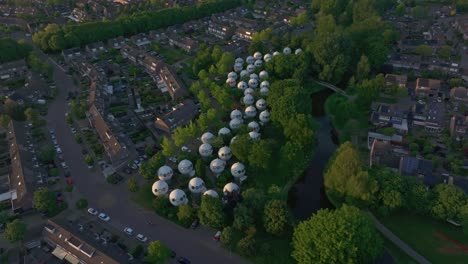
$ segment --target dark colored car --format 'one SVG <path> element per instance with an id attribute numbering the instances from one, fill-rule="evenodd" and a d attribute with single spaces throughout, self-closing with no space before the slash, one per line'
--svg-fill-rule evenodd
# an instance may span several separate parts
<path id="1" fill-rule="evenodd" d="M 68 177 L 72 176 L 71 175 L 69 170 L 65 170 L 64 175 L 64 176 L 68 178 Z"/>
<path id="2" fill-rule="evenodd" d="M 176 256 L 176 252 L 175 251 L 171 251 L 171 255 L 170 256 L 171 258 L 175 258 Z"/>
<path id="3" fill-rule="evenodd" d="M 190 260 L 186 259 L 188 258 L 183 257 L 179 257 L 177 260 L 178 263 L 183 264 L 189 264 L 191 263 Z"/>
<path id="4" fill-rule="evenodd" d="M 191 229 L 196 229 L 199 225 L 199 219 L 198 218 L 194 218 L 196 219 L 192 222 L 191 227 Z"/>

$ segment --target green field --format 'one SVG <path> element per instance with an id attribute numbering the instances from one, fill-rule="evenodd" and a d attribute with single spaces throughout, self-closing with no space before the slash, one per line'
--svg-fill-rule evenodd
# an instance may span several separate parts
<path id="1" fill-rule="evenodd" d="M 468 263 L 468 236 L 463 233 L 461 229 L 446 223 L 438 221 L 425 217 L 402 213 L 398 213 L 389 216 L 379 217 L 379 220 L 396 235 L 416 251 L 428 259 L 431 263 L 447 263 L 456 264 Z"/>
<path id="2" fill-rule="evenodd" d="M 384 247 L 392 257 L 395 264 L 416 264 L 418 263 L 400 249 L 392 242 L 382 236 L 384 241 Z"/>

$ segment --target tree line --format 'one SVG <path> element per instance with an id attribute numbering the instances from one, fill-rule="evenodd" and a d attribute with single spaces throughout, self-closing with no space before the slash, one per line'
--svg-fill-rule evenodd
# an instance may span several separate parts
<path id="1" fill-rule="evenodd" d="M 240 5 L 241 0 L 221 0 L 217 1 L 204 2 L 193 6 L 177 7 L 155 11 L 142 12 L 128 16 L 124 16 L 112 21 L 103 21 L 84 23 L 76 25 L 70 25 L 60 26 L 56 24 L 50 24 L 41 31 L 33 35 L 33 42 L 45 51 L 59 51 L 67 48 L 81 46 L 91 43 L 108 40 L 108 39 L 120 36 L 130 36 L 139 33 L 166 27 L 177 24 L 184 23 L 191 20 L 198 19 L 208 16 L 214 13 L 222 12 Z"/>
<path id="2" fill-rule="evenodd" d="M 0 63 L 4 63 L 13 61 L 21 59 L 27 58 L 29 54 L 32 50 L 31 46 L 23 42 L 18 42 L 10 38 L 3 38 L 1 39 L 0 40 Z"/>

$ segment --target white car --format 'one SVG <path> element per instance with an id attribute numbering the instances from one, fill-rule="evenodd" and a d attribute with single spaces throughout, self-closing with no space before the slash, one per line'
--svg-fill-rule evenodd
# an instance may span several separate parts
<path id="1" fill-rule="evenodd" d="M 67 169 L 68 167 L 66 163 L 64 161 L 63 163 L 62 161 L 61 166 L 63 169 Z"/>
<path id="2" fill-rule="evenodd" d="M 106 222 L 109 222 L 110 221 L 110 217 L 104 213 L 100 213 L 98 216 L 100 219 Z"/>
<path id="3" fill-rule="evenodd" d="M 124 230 L 125 233 L 129 235 L 132 235 L 133 233 L 133 229 L 129 227 L 125 227 Z"/>
<path id="4" fill-rule="evenodd" d="M 62 152 L 61 148 L 56 148 L 56 152 L 59 154 L 63 153 Z"/>
<path id="5" fill-rule="evenodd" d="M 140 241 L 143 242 L 143 243 L 147 241 L 149 239 L 147 237 L 141 234 L 139 234 L 135 237 Z"/>
<path id="6" fill-rule="evenodd" d="M 87 210 L 89 214 L 93 215 L 97 215 L 98 213 L 98 211 L 93 208 L 88 208 L 88 210 Z"/>

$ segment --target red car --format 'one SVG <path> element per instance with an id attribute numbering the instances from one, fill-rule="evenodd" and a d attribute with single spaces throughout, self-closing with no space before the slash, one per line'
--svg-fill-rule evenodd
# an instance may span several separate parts
<path id="1" fill-rule="evenodd" d="M 66 182 L 68 185 L 73 185 L 74 183 L 73 179 L 72 178 L 68 178 L 67 177 Z"/>
<path id="2" fill-rule="evenodd" d="M 220 240 L 221 232 L 222 231 L 217 231 L 217 233 L 213 236 L 213 240 L 218 242 Z"/>

